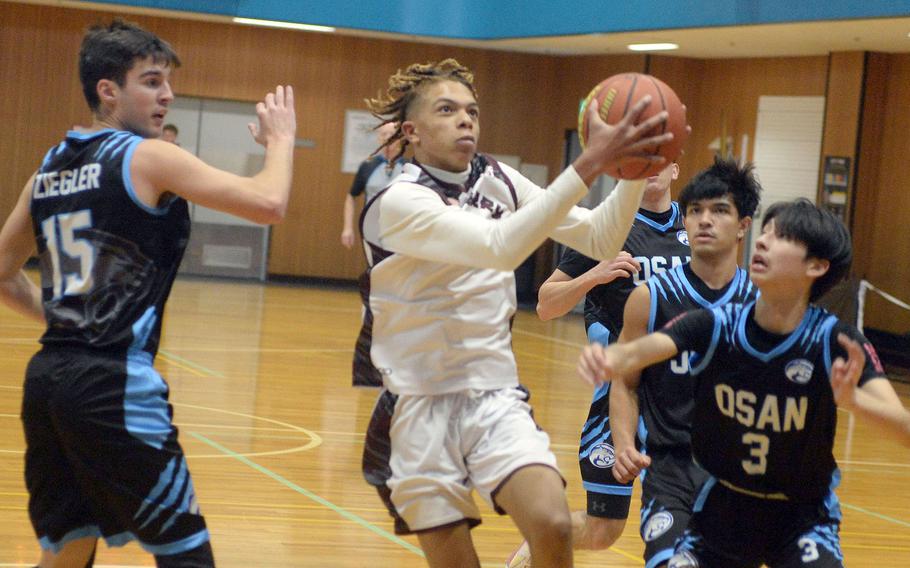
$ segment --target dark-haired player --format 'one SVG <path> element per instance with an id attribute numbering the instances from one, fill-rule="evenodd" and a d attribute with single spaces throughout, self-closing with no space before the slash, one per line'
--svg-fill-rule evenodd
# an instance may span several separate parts
<path id="1" fill-rule="evenodd" d="M 671 200 L 670 187 L 680 171 L 677 163 L 671 163 L 656 175 L 647 179 L 642 201 L 621 253 L 616 258 L 599 262 L 570 248 L 565 250 L 558 266 L 538 291 L 537 314 L 544 321 L 565 315 L 584 298 L 584 323 L 588 340 L 606 344 L 616 341 L 622 328 L 623 308 L 628 297 L 635 287 L 654 275 L 684 263 L 690 259 L 690 250 L 679 204 Z M 579 462 L 583 484 L 587 495 L 587 510 L 572 512 L 573 544 L 574 549 L 605 549 L 612 545 L 622 533 L 627 519 L 632 491 L 632 482 L 620 483 L 615 480 L 612 471 L 614 448 L 609 425 L 609 383 L 595 391 L 580 439 Z M 530 565 L 530 552 L 525 542 L 507 560 L 508 568 L 523 568 Z"/>
<path id="2" fill-rule="evenodd" d="M 597 385 L 608 377 L 619 381 L 645 367 L 688 352 L 694 382 L 695 404 L 692 421 L 693 458 L 710 474 L 695 503 L 692 520 L 668 565 L 673 568 L 716 567 L 843 567 L 838 532 L 841 515 L 834 491 L 841 477 L 832 453 L 839 405 L 910 446 L 910 413 L 904 408 L 885 375 L 871 344 L 856 330 L 812 303 L 846 274 L 852 257 L 849 233 L 839 218 L 805 200 L 774 204 L 765 215 L 750 267 L 752 279 L 761 295 L 753 302 L 690 312 L 659 332 L 605 349 L 595 345 L 585 348 L 578 369 L 585 379 Z"/>
<path id="3" fill-rule="evenodd" d="M 706 475 L 691 459 L 690 425 L 693 404 L 692 381 L 685 353 L 681 358 L 647 367 L 639 377 L 629 376 L 612 384 L 610 410 L 612 433 L 616 446 L 616 461 L 612 469 L 617 481 L 631 483 L 636 472 L 630 467 L 647 455 L 651 465 L 642 481 L 640 534 L 645 545 L 644 556 L 647 568 L 664 565 L 672 554 L 675 541 L 686 528 L 693 504 Z M 691 262 L 658 275 L 634 291 L 625 306 L 625 323 L 620 340 L 627 341 L 662 328 L 666 323 L 690 310 L 754 300 L 755 292 L 746 272 L 738 267 L 739 246 L 748 230 L 760 198 L 760 187 L 753 175 L 751 165 L 741 167 L 734 161 L 717 159 L 713 165 L 696 175 L 682 191 L 679 199 L 692 252 Z"/>
<path id="4" fill-rule="evenodd" d="M 242 177 L 213 168 L 173 144 L 158 140 L 173 93 L 168 78 L 180 61 L 170 45 L 139 26 L 118 21 L 86 31 L 80 50 L 79 69 L 84 95 L 93 114 L 92 127 L 68 132 L 64 140 L 50 149 L 0 232 L 0 298 L 10 307 L 47 324 L 40 351 L 31 359 L 26 375 L 22 415 L 27 447 L 25 461 L 30 517 L 42 549 L 41 568 L 91 566 L 98 537 L 114 547 L 135 539 L 164 567 L 201 567 L 214 565 L 208 533 L 171 417 L 167 384 L 153 367 L 166 302 L 189 236 L 188 200 L 265 224 L 283 219 L 291 185 L 295 117 L 291 87 L 277 89 L 256 106 L 259 125 L 249 125 L 254 138 L 266 147 L 265 167 L 253 177 Z M 41 269 L 41 289 L 37 288 L 20 269 L 37 246 Z"/>

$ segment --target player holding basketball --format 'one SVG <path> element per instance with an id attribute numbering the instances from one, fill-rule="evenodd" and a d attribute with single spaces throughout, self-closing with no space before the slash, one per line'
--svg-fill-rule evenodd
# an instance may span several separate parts
<path id="1" fill-rule="evenodd" d="M 664 112 L 634 126 L 649 99 L 642 99 L 625 119 L 609 127 L 590 108 L 591 127 L 587 150 L 544 192 L 514 170 L 476 151 L 480 130 L 480 113 L 470 72 L 452 59 L 433 64 L 413 65 L 391 77 L 387 97 L 372 101 L 372 111 L 384 121 L 401 124 L 391 140 L 400 139 L 413 148 L 415 161 L 406 165 L 403 174 L 367 206 L 360 220 L 368 257 L 366 334 L 370 339 L 370 354 L 388 389 L 397 396 L 390 418 L 391 458 L 391 501 L 406 531 L 416 532 L 430 566 L 479 567 L 469 530 L 481 520 L 470 494 L 473 487 L 500 512 L 508 513 L 526 538 L 539 566 L 571 566 L 572 560 L 570 521 L 563 486 L 546 434 L 536 428 L 518 381 L 508 325 L 516 307 L 513 271 L 548 235 L 595 258 L 612 258 L 619 252 L 641 199 L 644 182 L 621 182 L 615 193 L 593 212 L 572 206 L 586 193 L 588 184 L 611 165 L 620 164 L 660 140 L 670 141 L 672 134 L 648 138 L 646 132 L 667 118 Z"/>
<path id="2" fill-rule="evenodd" d="M 838 532 L 841 515 L 834 491 L 841 477 L 832 453 L 839 405 L 910 446 L 910 413 L 904 408 L 885 375 L 872 346 L 859 332 L 812 303 L 846 274 L 852 257 L 849 233 L 839 218 L 805 200 L 774 204 L 765 215 L 750 267 L 752 279 L 762 294 L 753 302 L 691 312 L 656 333 L 608 347 L 587 346 L 579 362 L 579 374 L 596 385 L 609 378 L 624 382 L 645 367 L 687 352 L 695 385 L 692 436 L 693 457 L 710 475 L 698 495 L 689 527 L 668 564 L 671 568 L 760 566 L 776 567 L 843 567 Z M 640 455 L 632 470 L 649 465 L 647 457 Z"/>
<path id="3" fill-rule="evenodd" d="M 641 204 L 620 255 L 613 259 L 598 262 L 570 248 L 565 249 L 559 265 L 538 291 L 537 313 L 544 321 L 565 315 L 584 297 L 584 319 L 588 340 L 607 344 L 616 340 L 622 327 L 623 307 L 633 289 L 650 277 L 689 260 L 690 251 L 679 205 L 671 199 L 670 185 L 678 177 L 679 167 L 674 162 L 647 180 Z M 622 533 L 628 514 L 632 491 L 632 483 L 620 484 L 614 479 L 610 462 L 599 459 L 603 455 L 613 456 L 613 444 L 608 425 L 609 383 L 595 392 L 581 437 L 580 457 L 579 461 L 583 483 L 587 494 L 587 510 L 572 512 L 573 544 L 575 549 L 605 549 L 612 545 Z M 506 562 L 510 568 L 530 566 L 530 553 L 526 542 Z"/>
<path id="4" fill-rule="evenodd" d="M 134 540 L 154 555 L 158 567 L 196 568 L 214 565 L 209 538 L 171 417 L 167 385 L 154 368 L 165 304 L 190 233 L 187 200 L 262 223 L 278 222 L 285 214 L 291 183 L 295 118 L 292 89 L 279 87 L 256 106 L 259 125 L 249 125 L 255 139 L 266 147 L 264 169 L 252 177 L 242 177 L 210 167 L 189 153 L 158 139 L 173 94 L 168 78 L 180 61 L 169 44 L 135 25 L 118 21 L 89 29 L 82 42 L 78 63 L 83 90 L 94 117 L 91 129 L 68 132 L 64 141 L 50 149 L 0 232 L 0 298 L 12 308 L 47 324 L 40 349 L 27 368 L 22 413 L 26 442 L 25 471 L 30 517 L 42 549 L 41 568 L 92 566 L 97 538 L 102 537 L 113 547 Z M 41 290 L 20 270 L 37 245 L 41 268 Z"/>
<path id="5" fill-rule="evenodd" d="M 686 528 L 696 496 L 706 478 L 705 472 L 691 460 L 692 378 L 689 372 L 688 357 L 684 354 L 681 358 L 647 367 L 638 377 L 630 376 L 613 384 L 609 405 L 612 433 L 616 451 L 612 473 L 617 481 L 631 484 L 637 471 L 631 467 L 647 454 L 652 463 L 642 482 L 640 535 L 645 544 L 644 558 L 647 568 L 664 565 L 672 555 L 676 540 Z M 731 160 L 716 159 L 714 164 L 694 177 L 679 195 L 692 253 L 691 262 L 654 277 L 633 292 L 625 306 L 625 322 L 620 341 L 628 341 L 662 328 L 666 323 L 691 310 L 746 302 L 755 299 L 755 292 L 747 273 L 738 267 L 739 247 L 749 229 L 760 198 L 760 187 L 753 175 L 751 165 L 741 167 Z"/>

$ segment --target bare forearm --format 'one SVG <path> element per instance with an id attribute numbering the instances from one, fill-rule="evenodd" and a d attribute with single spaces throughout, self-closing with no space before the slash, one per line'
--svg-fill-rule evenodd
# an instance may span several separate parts
<path id="1" fill-rule="evenodd" d="M 885 432 L 904 446 L 910 447 L 910 413 L 897 399 L 884 401 L 860 388 L 857 392 L 855 405 L 850 409 L 853 414 L 863 421 Z"/>
<path id="2" fill-rule="evenodd" d="M 343 229 L 346 231 L 353 230 L 354 206 L 354 201 L 350 194 L 348 194 L 345 199 L 344 205 L 343 220 Z"/>
<path id="3" fill-rule="evenodd" d="M 280 138 L 270 142 L 266 150 L 264 166 L 262 170 L 253 177 L 272 204 L 279 220 L 283 218 L 286 212 L 290 193 L 293 170 L 293 156 L 294 142 L 292 138 Z"/>
<path id="4" fill-rule="evenodd" d="M 609 409 L 610 422 L 613 436 L 617 451 L 630 447 L 634 447 L 635 437 L 639 415 L 639 407 L 637 394 L 634 387 L 630 386 L 624 378 L 617 378 L 612 383 L 610 394 Z"/>
<path id="5" fill-rule="evenodd" d="M 593 279 L 584 274 L 576 278 L 566 281 L 544 283 L 539 290 L 538 297 L 537 312 L 540 318 L 545 321 L 559 317 L 566 314 L 575 307 L 596 284 Z"/>
<path id="6" fill-rule="evenodd" d="M 12 279 L 0 282 L 0 300 L 14 311 L 31 318 L 41 323 L 45 322 L 40 289 L 28 278 L 24 272 L 19 271 Z"/>

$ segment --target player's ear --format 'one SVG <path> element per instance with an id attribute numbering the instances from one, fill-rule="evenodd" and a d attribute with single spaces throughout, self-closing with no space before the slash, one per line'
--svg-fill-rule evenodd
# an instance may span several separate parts
<path id="1" fill-rule="evenodd" d="M 419 143 L 419 135 L 414 121 L 407 120 L 401 123 L 401 129 L 404 139 L 408 141 L 408 143 L 413 144 Z"/>
<path id="2" fill-rule="evenodd" d="M 807 258 L 807 276 L 816 279 L 824 275 L 830 267 L 830 261 L 825 259 L 811 258 Z"/>
<path id="3" fill-rule="evenodd" d="M 679 167 L 678 163 L 674 162 L 671 165 L 671 180 L 677 180 L 679 176 Z"/>
<path id="4" fill-rule="evenodd" d="M 99 99 L 102 104 L 111 104 L 116 98 L 119 93 L 120 88 L 115 81 L 108 79 L 100 79 L 96 85 L 96 89 Z"/>
<path id="5" fill-rule="evenodd" d="M 747 216 L 740 219 L 739 224 L 739 229 L 737 233 L 737 239 L 742 241 L 750 229 L 752 224 L 752 218 Z"/>

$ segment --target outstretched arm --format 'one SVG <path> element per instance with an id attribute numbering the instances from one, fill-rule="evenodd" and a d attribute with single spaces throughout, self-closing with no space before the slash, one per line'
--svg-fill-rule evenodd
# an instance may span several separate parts
<path id="1" fill-rule="evenodd" d="M 573 167 L 567 168 L 545 191 L 515 173 L 515 185 L 519 206 L 516 212 L 496 222 L 443 204 L 434 192 L 396 183 L 384 195 L 380 208 L 380 245 L 389 250 L 424 259 L 482 268 L 492 268 L 505 271 L 516 269 L 549 235 L 595 258 L 602 259 L 613 258 L 619 253 L 637 211 L 645 185 L 645 181 L 623 182 L 599 207 L 597 216 L 586 210 L 567 220 L 567 215 L 588 190 L 587 185 L 610 166 L 640 155 L 644 147 L 660 144 L 672 139 L 671 133 L 651 137 L 651 131 L 666 119 L 666 113 L 660 113 L 639 124 L 634 124 L 648 103 L 642 99 L 617 125 L 607 125 L 595 115 L 592 120 L 598 124 L 585 153 Z M 453 235 L 457 235 L 458 246 L 452 246 Z M 511 177 L 514 170 L 502 166 Z"/>
<path id="2" fill-rule="evenodd" d="M 30 199 L 34 176 L 32 176 L 20 195 L 16 205 L 0 231 L 0 300 L 12 309 L 37 321 L 44 322 L 44 317 L 40 289 L 25 274 L 21 269 L 34 250 L 35 245 L 30 216 Z"/>
<path id="3" fill-rule="evenodd" d="M 842 333 L 836 339 L 847 352 L 847 359 L 839 357 L 833 362 L 831 370 L 831 384 L 835 399 L 838 406 L 853 413 L 861 419 L 885 431 L 904 445 L 910 447 L 910 412 L 904 407 L 889 381 L 883 375 L 866 381 L 862 386 L 858 386 L 866 361 L 866 357 L 861 344 Z"/>
<path id="4" fill-rule="evenodd" d="M 668 359 L 676 355 L 679 351 L 671 336 L 656 331 L 629 343 L 614 344 L 606 348 L 598 344 L 591 344 L 585 347 L 580 358 L 577 369 L 582 379 L 594 386 L 598 386 L 619 376 L 635 373 L 648 366 Z"/>
<path id="5" fill-rule="evenodd" d="M 291 186 L 294 142 L 296 123 L 292 88 L 279 86 L 274 93 L 268 93 L 263 101 L 256 105 L 259 124 L 250 123 L 250 131 L 256 141 L 265 147 L 265 162 L 261 171 L 251 177 L 240 176 L 209 166 L 191 154 L 172 144 L 153 139 L 146 140 L 137 145 L 131 164 L 131 174 L 136 195 L 149 206 L 157 207 L 163 196 L 169 193 L 178 195 L 194 203 L 241 217 L 257 223 L 277 223 L 285 216 Z"/>
<path id="6" fill-rule="evenodd" d="M 637 391 L 641 375 L 640 370 L 629 373 L 615 376 L 612 382 L 609 401 L 609 413 L 613 439 L 616 447 L 616 461 L 613 468 L 613 474 L 619 482 L 626 483 L 635 478 L 642 470 L 650 465 L 650 458 L 637 450 L 635 439 L 640 414 Z M 620 344 L 627 343 L 646 336 L 649 316 L 650 300 L 650 290 L 645 284 L 636 288 L 629 297 L 624 308 L 623 327 L 619 340 Z"/>

